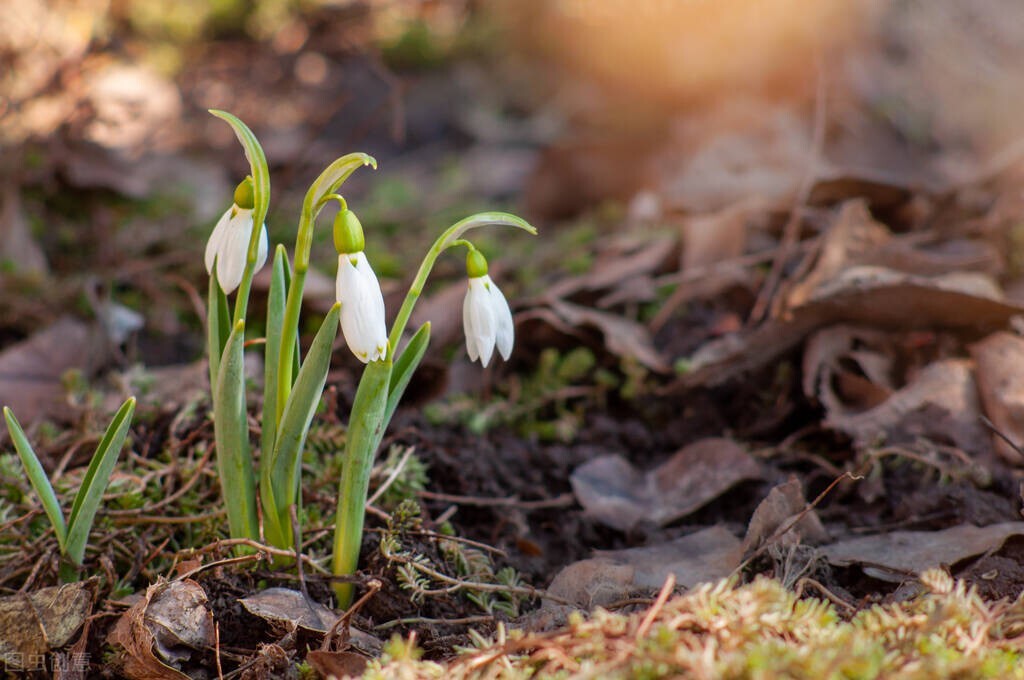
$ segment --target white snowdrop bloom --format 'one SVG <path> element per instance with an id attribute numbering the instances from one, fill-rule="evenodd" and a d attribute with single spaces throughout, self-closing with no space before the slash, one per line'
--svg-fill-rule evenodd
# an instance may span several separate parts
<path id="1" fill-rule="evenodd" d="M 339 254 L 336 284 L 336 299 L 341 304 L 340 325 L 347 344 L 354 355 L 364 363 L 386 358 L 388 344 L 383 296 L 376 276 L 363 251 Z"/>
<path id="2" fill-rule="evenodd" d="M 205 264 L 207 271 L 211 273 L 216 262 L 218 282 L 225 293 L 230 294 L 239 286 L 244 272 L 253 222 L 253 210 L 242 208 L 234 204 L 222 215 L 216 225 L 207 243 L 205 254 Z M 254 272 L 259 270 L 265 265 L 268 254 L 268 236 L 265 223 L 260 230 L 257 257 Z"/>
<path id="3" fill-rule="evenodd" d="M 504 296 L 487 274 L 469 278 L 468 290 L 464 300 L 463 311 L 463 319 L 468 353 L 471 360 L 480 360 L 483 366 L 487 367 L 496 346 L 503 359 L 507 360 L 511 353 L 514 342 L 514 327 L 511 311 Z"/>

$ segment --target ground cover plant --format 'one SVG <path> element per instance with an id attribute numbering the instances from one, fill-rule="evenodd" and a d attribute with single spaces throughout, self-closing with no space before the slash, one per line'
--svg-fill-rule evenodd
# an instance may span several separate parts
<path id="1" fill-rule="evenodd" d="M 740 0 L 688 3 L 275 2 L 182 3 L 24 0 L 0 14 L 0 394 L 8 426 L 0 445 L 0 660 L 11 677 L 243 678 L 410 677 L 1004 678 L 1021 675 L 1024 532 L 1021 516 L 1021 221 L 1019 8 L 1011 1 L 892 3 L 766 1 L 755 23 Z M 525 227 L 521 214 L 541 233 L 463 228 L 491 221 Z"/>

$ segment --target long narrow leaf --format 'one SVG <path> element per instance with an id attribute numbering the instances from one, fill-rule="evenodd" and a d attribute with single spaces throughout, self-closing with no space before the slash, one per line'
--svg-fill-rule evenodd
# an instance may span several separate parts
<path id="1" fill-rule="evenodd" d="M 51 484 L 25 434 L 13 413 L 8 407 L 4 407 L 3 411 L 9 433 L 32 486 L 53 526 L 62 553 L 66 543 L 66 527 L 64 517 L 58 500 Z"/>
<path id="2" fill-rule="evenodd" d="M 217 468 L 222 490 L 222 498 L 227 510 L 230 532 L 232 537 L 258 539 L 258 526 L 255 505 L 255 487 L 249 443 L 245 391 L 244 358 L 243 352 L 245 320 L 236 323 L 228 339 L 221 364 L 214 394 L 214 422 Z"/>
<path id="3" fill-rule="evenodd" d="M 417 331 L 394 363 L 390 379 L 386 406 L 380 436 L 382 437 L 416 369 L 419 365 L 429 345 L 431 328 L 430 322 L 426 322 Z"/>
<path id="4" fill-rule="evenodd" d="M 283 245 L 277 245 L 272 267 L 267 310 L 265 356 L 264 389 L 261 448 L 264 472 L 269 469 L 267 463 L 273 451 L 276 440 L 277 424 L 277 397 L 278 393 L 279 367 L 278 357 L 281 340 L 287 290 L 286 273 L 286 253 Z"/>
<path id="5" fill-rule="evenodd" d="M 253 212 L 254 224 L 261 225 L 266 217 L 270 199 L 270 185 L 268 164 L 263 150 L 254 134 L 248 126 L 233 114 L 220 110 L 210 109 L 209 112 L 225 121 L 231 126 L 243 148 L 249 164 L 254 186 L 254 205 Z"/>
<path id="6" fill-rule="evenodd" d="M 82 564 L 90 530 L 115 464 L 122 449 L 130 427 L 136 404 L 135 398 L 129 398 L 120 408 L 113 418 L 95 452 L 74 501 L 68 518 L 66 552 L 70 559 L 76 564 Z"/>
<path id="7" fill-rule="evenodd" d="M 214 268 L 210 275 L 208 291 L 207 314 L 207 328 L 210 380 L 211 390 L 215 388 L 221 357 L 230 332 L 230 310 L 227 299 L 217 280 L 215 263 Z"/>
<path id="8" fill-rule="evenodd" d="M 261 489 L 270 487 L 275 506 L 271 508 L 264 506 L 264 515 L 276 513 L 281 539 L 287 542 L 277 547 L 290 548 L 292 534 L 288 514 L 290 504 L 298 504 L 299 476 L 302 452 L 310 424 L 322 395 L 330 362 L 333 343 L 339 327 L 340 304 L 335 304 L 325 318 L 310 347 L 285 406 L 278 430 L 276 447 L 270 460 L 269 484 L 261 484 Z"/>
<path id="9" fill-rule="evenodd" d="M 345 460 L 340 484 L 332 563 L 332 572 L 337 575 L 351 575 L 357 566 L 362 536 L 369 477 L 377 447 L 383 432 L 383 418 L 386 407 L 392 367 L 391 361 L 376 361 L 368 364 L 358 385 L 352 409 L 346 437 Z M 347 608 L 351 602 L 354 584 L 337 582 L 334 586 L 339 608 Z"/>

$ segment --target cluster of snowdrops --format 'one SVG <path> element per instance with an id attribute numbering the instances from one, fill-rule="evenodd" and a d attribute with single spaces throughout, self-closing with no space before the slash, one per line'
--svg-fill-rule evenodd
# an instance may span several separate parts
<path id="1" fill-rule="evenodd" d="M 447 228 L 427 251 L 388 332 L 382 290 L 364 251 L 365 236 L 360 222 L 338 190 L 357 168 L 376 165 L 374 158 L 360 152 L 342 156 L 329 165 L 311 185 L 302 204 L 292 259 L 282 244 L 273 250 L 267 307 L 259 468 L 255 469 L 250 438 L 243 352 L 252 278 L 271 257 L 265 220 L 270 200 L 269 172 L 264 152 L 250 129 L 234 115 L 214 110 L 234 131 L 250 163 L 250 174 L 235 189 L 233 202 L 215 226 L 206 247 L 205 262 L 208 273 L 207 340 L 218 474 L 231 537 L 262 541 L 286 551 L 299 544 L 294 530 L 299 530 L 302 450 L 325 386 L 334 341 L 339 328 L 350 351 L 365 364 L 349 417 L 335 524 L 332 573 L 350 576 L 357 568 L 370 472 L 375 454 L 393 414 L 430 341 L 429 321 L 405 338 L 406 325 L 437 258 L 450 248 L 465 248 L 468 286 L 462 310 L 468 355 L 486 366 L 496 350 L 507 360 L 514 344 L 514 327 L 508 302 L 489 276 L 486 258 L 464 235 L 473 228 L 490 225 L 514 226 L 535 235 L 535 228 L 514 215 L 497 212 L 477 213 Z M 3 409 L 8 428 L 29 480 L 53 526 L 62 557 L 61 577 L 74 580 L 81 568 L 91 526 L 130 426 L 136 400 L 130 398 L 118 411 L 97 448 L 67 518 L 35 453 L 10 409 Z M 302 299 L 316 220 L 323 208 L 334 201 L 339 208 L 333 224 L 333 241 L 337 254 L 336 301 L 303 356 L 298 335 Z M 351 583 L 340 582 L 334 588 L 340 607 L 349 605 L 353 593 Z"/>

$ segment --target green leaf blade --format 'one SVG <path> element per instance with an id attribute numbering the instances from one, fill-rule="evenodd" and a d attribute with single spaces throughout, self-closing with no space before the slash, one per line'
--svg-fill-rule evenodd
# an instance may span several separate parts
<path id="1" fill-rule="evenodd" d="M 426 322 L 419 328 L 395 362 L 391 374 L 383 423 L 380 434 L 382 437 L 412 377 L 426 352 L 429 345 L 431 329 L 431 322 Z"/>
<path id="2" fill-rule="evenodd" d="M 278 421 L 277 412 L 278 381 L 282 379 L 279 375 L 279 354 L 281 343 L 287 291 L 286 262 L 286 254 L 283 245 L 277 245 L 272 267 L 267 309 L 264 382 L 264 391 L 261 448 L 264 461 L 271 456 L 275 445 Z"/>
<path id="3" fill-rule="evenodd" d="M 67 532 L 64 517 L 58 500 L 51 484 L 44 470 L 19 423 L 10 408 L 4 406 L 3 411 L 9 433 L 33 489 L 39 498 L 45 512 L 50 520 L 56 534 L 61 551 L 65 552 L 66 538 Z"/>
<path id="4" fill-rule="evenodd" d="M 78 565 L 82 564 L 89 534 L 96 514 L 102 501 L 102 496 L 109 482 L 114 467 L 126 440 L 136 405 L 135 398 L 129 398 L 120 408 L 110 423 L 93 456 L 81 485 L 76 495 L 68 518 L 66 551 L 71 560 Z"/>
<path id="5" fill-rule="evenodd" d="M 230 319 L 231 312 L 226 295 L 219 285 L 216 274 L 216 262 L 209 279 L 207 309 L 207 340 L 209 360 L 210 384 L 212 389 L 216 384 L 216 380 L 223 351 L 231 330 Z"/>

